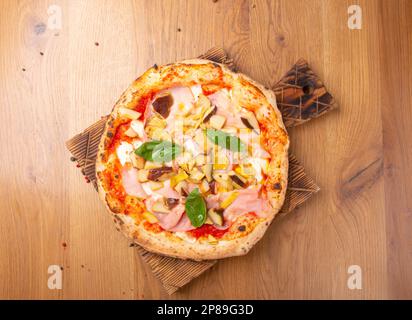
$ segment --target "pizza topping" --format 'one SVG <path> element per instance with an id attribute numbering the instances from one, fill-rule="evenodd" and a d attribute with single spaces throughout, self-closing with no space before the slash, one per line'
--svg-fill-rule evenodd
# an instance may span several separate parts
<path id="1" fill-rule="evenodd" d="M 139 182 L 144 183 L 142 182 L 147 182 L 148 180 L 149 170 L 143 169 L 139 170 L 138 170 L 137 174 L 137 178 Z"/>
<path id="2" fill-rule="evenodd" d="M 187 232 L 192 230 L 196 230 L 199 229 L 192 225 L 192 224 L 188 216 L 186 216 L 188 215 L 183 213 L 180 219 L 176 225 L 168 230 L 174 232 Z"/>
<path id="3" fill-rule="evenodd" d="M 135 153 L 140 156 L 149 161 L 158 162 L 168 162 L 174 159 L 177 155 L 181 153 L 181 147 L 176 144 L 169 141 L 163 141 L 154 140 L 147 142 L 143 143 L 139 148 L 135 150 Z"/>
<path id="4" fill-rule="evenodd" d="M 119 107 L 118 110 L 119 115 L 127 118 L 132 120 L 136 120 L 140 118 L 141 114 L 141 113 L 128 108 L 123 107 Z"/>
<path id="5" fill-rule="evenodd" d="M 134 120 L 132 120 L 130 124 L 130 126 L 129 131 L 130 129 L 130 128 L 136 133 L 139 138 L 144 138 L 145 134 L 144 127 L 144 125 L 142 121 Z"/>
<path id="6" fill-rule="evenodd" d="M 121 142 L 119 146 L 118 146 L 116 150 L 117 156 L 122 166 L 124 166 L 127 162 L 131 162 L 130 155 L 133 151 L 133 146 L 130 144 L 126 142 Z"/>
<path id="7" fill-rule="evenodd" d="M 173 169 L 170 167 L 162 167 L 160 168 L 150 169 L 148 172 L 147 180 L 158 181 L 163 181 L 171 177 L 172 172 L 173 174 Z"/>
<path id="8" fill-rule="evenodd" d="M 211 225 L 205 224 L 199 228 L 193 229 L 188 232 L 189 234 L 197 239 L 204 237 L 207 237 L 209 240 L 209 236 L 211 236 L 215 238 L 216 239 L 222 238 L 228 230 L 227 228 L 218 228 L 214 225 Z"/>
<path id="9" fill-rule="evenodd" d="M 185 205 L 186 213 L 193 226 L 198 227 L 202 226 L 204 223 L 206 219 L 206 205 L 204 200 L 199 191 L 200 190 L 196 188 L 187 196 Z"/>
<path id="10" fill-rule="evenodd" d="M 220 226 L 223 226 L 223 210 L 221 209 L 209 209 L 208 212 L 208 216 L 211 220 L 214 223 Z"/>
<path id="11" fill-rule="evenodd" d="M 128 127 L 130 128 L 125 131 L 125 135 L 131 138 L 137 137 L 139 135 L 130 127 Z"/>
<path id="12" fill-rule="evenodd" d="M 246 187 L 247 185 L 246 180 L 242 177 L 239 175 L 233 174 L 228 176 L 232 179 L 232 183 L 237 189 L 241 189 Z"/>
<path id="13" fill-rule="evenodd" d="M 234 221 L 238 216 L 251 212 L 255 212 L 259 216 L 265 217 L 270 209 L 270 206 L 268 200 L 260 198 L 258 192 L 259 192 L 258 188 L 254 188 L 250 189 L 246 189 L 237 191 L 237 196 L 235 200 L 231 202 L 229 206 L 227 206 L 224 212 L 225 218 L 230 221 Z M 222 202 L 222 203 L 228 199 L 231 195 Z M 223 207 L 221 203 L 222 209 Z"/>
<path id="14" fill-rule="evenodd" d="M 179 199 L 171 198 L 166 198 L 165 203 L 166 201 L 166 204 L 169 209 L 173 209 L 176 205 L 178 205 L 180 200 Z"/>
<path id="15" fill-rule="evenodd" d="M 145 166 L 145 162 L 144 158 L 143 158 L 139 156 L 134 153 L 130 153 L 130 156 L 131 162 L 133 166 L 134 167 L 138 169 L 143 169 Z M 135 148 L 134 144 L 133 147 Z"/>
<path id="16" fill-rule="evenodd" d="M 215 129 L 219 130 L 220 129 L 224 126 L 226 119 L 226 118 L 220 115 L 212 115 L 210 118 L 210 126 Z"/>
<path id="17" fill-rule="evenodd" d="M 242 112 L 242 116 L 240 118 L 243 124 L 248 128 L 254 130 L 258 135 L 260 132 L 260 127 L 258 122 L 253 112 L 245 110 Z"/>
<path id="18" fill-rule="evenodd" d="M 216 90 L 212 95 L 206 96 L 200 85 L 191 87 L 174 87 L 158 93 L 152 102 L 147 101 L 148 106 L 144 112 L 144 122 L 137 120 L 139 112 L 135 114 L 123 110 L 123 117 L 129 119 L 127 123 L 122 124 L 122 131 L 115 134 L 119 136 L 116 152 L 121 167 L 123 187 L 127 195 L 145 199 L 146 211 L 142 215 L 147 222 L 157 224 L 160 229 L 175 232 L 193 232 L 188 236 L 212 238 L 212 242 L 221 237 L 239 216 L 252 212 L 264 216 L 269 208 L 268 201 L 259 197 L 259 188 L 248 188 L 263 181 L 268 168 L 270 155 L 260 144 L 260 129 L 254 113 L 233 104 L 230 91 L 226 89 Z"/>
<path id="19" fill-rule="evenodd" d="M 147 209 L 153 213 L 159 221 L 158 223 L 162 228 L 166 230 L 170 230 L 178 224 L 184 214 L 185 208 L 183 204 L 179 204 L 174 207 L 173 209 L 169 210 L 167 208 L 167 213 L 165 212 L 161 213 L 157 212 L 153 209 L 153 205 L 154 201 L 152 199 L 148 199 L 146 202 Z M 155 209 L 159 209 L 157 208 L 155 207 Z"/>
<path id="20" fill-rule="evenodd" d="M 222 116 L 226 118 L 226 125 L 231 127 L 240 128 L 246 127 L 243 123 L 240 118 L 240 114 L 241 108 L 240 106 L 236 106 L 231 100 L 230 93 L 227 89 L 222 89 L 208 96 L 209 99 L 213 105 L 217 106 L 217 110 L 216 114 Z"/>
<path id="21" fill-rule="evenodd" d="M 158 222 L 159 220 L 155 217 L 157 216 L 155 216 L 149 212 L 145 211 L 142 215 L 144 219 L 146 219 L 149 223 L 153 224 Z"/>
<path id="22" fill-rule="evenodd" d="M 236 192 L 232 192 L 221 202 L 220 207 L 224 209 L 225 209 L 231 205 L 238 197 L 239 196 L 239 192 L 235 191 Z"/>
<path id="23" fill-rule="evenodd" d="M 204 176 L 204 174 L 196 167 L 195 167 L 190 171 L 190 175 L 189 180 L 194 183 L 200 183 Z"/>
<path id="24" fill-rule="evenodd" d="M 165 187 L 164 186 L 163 182 L 149 181 L 148 183 L 151 190 L 154 191 L 160 190 Z"/>
<path id="25" fill-rule="evenodd" d="M 122 171 L 121 172 L 122 177 L 122 181 L 125 192 L 129 195 L 134 196 L 140 198 L 145 198 L 147 195 L 138 181 L 138 173 L 137 169 L 133 168 L 123 167 Z"/>
<path id="26" fill-rule="evenodd" d="M 170 209 L 167 207 L 165 201 L 162 199 L 158 199 L 160 200 L 156 200 L 152 205 L 151 210 L 152 210 L 157 213 L 163 213 L 165 214 L 170 213 Z"/>
<path id="27" fill-rule="evenodd" d="M 170 110 L 173 104 L 173 98 L 171 94 L 165 94 L 165 95 L 157 97 L 155 101 L 152 103 L 154 110 L 162 116 L 162 117 L 166 119 L 169 115 L 170 114 Z"/>
<path id="28" fill-rule="evenodd" d="M 203 122 L 204 123 L 210 120 L 211 117 L 215 114 L 216 114 L 217 110 L 217 108 L 218 107 L 214 106 L 208 110 L 204 115 Z"/>
<path id="29" fill-rule="evenodd" d="M 198 100 L 199 96 L 203 93 L 202 86 L 200 85 L 193 85 L 195 86 L 191 86 L 190 89 L 192 93 L 195 100 L 196 101 Z"/>
<path id="30" fill-rule="evenodd" d="M 208 128 L 210 129 L 206 129 L 206 135 L 208 139 L 217 145 L 221 147 L 232 151 L 239 152 L 244 152 L 246 149 L 246 145 L 236 136 L 227 133 L 223 131 L 212 129 Z"/>

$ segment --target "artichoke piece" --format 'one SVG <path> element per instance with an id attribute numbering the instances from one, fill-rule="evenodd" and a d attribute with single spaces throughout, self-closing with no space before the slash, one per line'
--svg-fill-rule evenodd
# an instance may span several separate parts
<path id="1" fill-rule="evenodd" d="M 221 208 L 225 209 L 231 205 L 236 199 L 239 195 L 240 194 L 236 191 L 234 191 L 225 199 L 221 202 Z"/>
<path id="2" fill-rule="evenodd" d="M 158 200 L 154 202 L 152 207 L 151 210 L 155 212 L 162 213 L 166 214 L 170 212 L 170 211 L 166 204 L 163 200 Z"/>
<path id="3" fill-rule="evenodd" d="M 249 111 L 246 111 L 245 114 L 242 115 L 241 118 L 242 123 L 248 128 L 253 130 L 257 133 L 261 132 L 260 131 L 259 123 L 258 122 L 253 112 Z"/>
<path id="4" fill-rule="evenodd" d="M 223 209 L 209 209 L 208 212 L 208 216 L 213 222 L 214 223 L 220 226 L 223 226 L 224 219 L 223 218 Z"/>

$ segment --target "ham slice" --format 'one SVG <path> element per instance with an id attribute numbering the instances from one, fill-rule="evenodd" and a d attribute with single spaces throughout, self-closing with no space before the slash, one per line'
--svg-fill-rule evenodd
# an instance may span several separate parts
<path id="1" fill-rule="evenodd" d="M 189 87 L 173 87 L 173 88 L 166 90 L 171 94 L 173 98 L 173 103 L 171 107 L 169 115 L 166 120 L 167 124 L 166 130 L 171 133 L 173 129 L 180 129 L 175 127 L 176 115 L 180 110 L 182 104 L 185 111 L 186 110 L 190 110 L 192 107 L 195 101 L 192 91 Z M 181 129 L 176 131 L 181 132 Z"/>
<path id="2" fill-rule="evenodd" d="M 252 157 L 259 158 L 269 158 L 271 157 L 269 153 L 260 146 L 260 144 L 253 144 L 252 147 Z"/>
<path id="3" fill-rule="evenodd" d="M 136 169 L 132 167 L 123 167 L 121 172 L 122 178 L 122 183 L 126 193 L 129 195 L 141 198 L 143 198 L 147 197 L 147 195 L 138 181 L 137 176 L 137 169 Z"/>
<path id="4" fill-rule="evenodd" d="M 208 96 L 208 97 L 212 104 L 216 106 L 217 108 L 216 114 L 226 117 L 226 121 L 225 126 L 231 127 L 242 128 L 246 128 L 242 121 L 241 121 L 240 117 L 236 112 L 229 97 L 229 95 L 226 89 L 220 90 Z"/>
<path id="5" fill-rule="evenodd" d="M 258 193 L 259 189 L 255 188 L 251 189 L 238 190 L 239 194 L 238 196 L 229 207 L 226 208 L 223 214 L 225 218 L 230 221 L 234 221 L 238 217 L 249 212 L 253 212 L 260 217 L 266 217 L 271 208 L 269 204 L 268 200 L 260 198 Z"/>
<path id="6" fill-rule="evenodd" d="M 153 213 L 159 221 L 160 222 L 158 222 L 161 227 L 166 230 L 170 230 L 177 225 L 181 218 L 185 210 L 185 206 L 181 203 L 176 206 L 168 213 L 161 213 L 155 212 L 152 210 L 152 206 L 155 200 L 152 198 L 148 198 L 145 203 L 147 210 Z"/>
<path id="7" fill-rule="evenodd" d="M 189 231 L 195 229 L 195 228 L 191 223 L 187 215 L 187 214 L 184 213 L 181 218 L 177 225 L 170 229 L 169 230 L 169 231 L 178 232 L 182 232 Z"/>
<path id="8" fill-rule="evenodd" d="M 219 194 L 215 194 L 217 195 L 211 195 L 207 196 L 206 201 L 206 205 L 208 209 L 214 209 L 219 208 L 220 199 L 221 195 Z"/>
<path id="9" fill-rule="evenodd" d="M 177 199 L 181 198 L 181 195 L 176 191 L 172 188 L 170 186 L 170 180 L 168 180 L 164 182 L 164 186 L 160 189 L 153 192 L 155 193 L 166 198 L 170 198 Z"/>

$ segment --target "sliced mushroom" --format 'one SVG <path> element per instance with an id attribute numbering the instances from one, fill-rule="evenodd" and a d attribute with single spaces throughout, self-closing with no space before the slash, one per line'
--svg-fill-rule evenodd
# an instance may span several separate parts
<path id="1" fill-rule="evenodd" d="M 166 198 L 165 202 L 167 206 L 169 209 L 170 210 L 171 210 L 179 204 L 179 199 L 171 198 Z"/>
<path id="2" fill-rule="evenodd" d="M 150 169 L 148 175 L 148 180 L 155 181 L 162 181 L 170 176 L 170 175 L 173 171 L 173 168 L 171 167 L 160 167 L 162 168 L 158 168 Z"/>
<path id="3" fill-rule="evenodd" d="M 213 181 L 209 182 L 209 186 L 212 194 L 216 194 L 216 181 L 212 180 Z"/>
<path id="4" fill-rule="evenodd" d="M 244 125 L 248 128 L 253 130 L 257 133 L 261 132 L 260 131 L 259 123 L 258 122 L 253 112 L 247 111 L 249 112 L 247 112 L 241 116 L 241 120 Z"/>
<path id="5" fill-rule="evenodd" d="M 173 98 L 171 94 L 167 94 L 159 97 L 152 103 L 154 110 L 161 115 L 165 119 L 169 116 L 171 107 L 173 104 Z"/>

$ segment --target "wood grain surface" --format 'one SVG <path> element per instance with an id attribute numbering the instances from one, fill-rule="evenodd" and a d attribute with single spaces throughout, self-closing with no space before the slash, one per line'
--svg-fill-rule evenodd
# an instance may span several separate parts
<path id="1" fill-rule="evenodd" d="M 356 1 L 362 8 L 363 21 L 361 30 L 350 30 L 347 25 L 349 1 L 244 1 L 226 0 L 148 1 L 110 0 L 34 1 L 0 0 L 0 97 L 1 119 L 0 203 L 2 210 L 0 229 L 0 299 L 140 299 L 169 298 L 126 239 L 117 232 L 93 189 L 84 185 L 81 174 L 71 166 L 63 142 L 108 112 L 127 85 L 154 62 L 160 64 L 195 56 L 213 46 L 223 46 L 242 71 L 268 86 L 273 86 L 298 58 L 304 57 L 321 77 L 340 105 L 340 110 L 290 130 L 292 150 L 321 188 L 321 192 L 294 213 L 277 221 L 249 255 L 225 260 L 171 297 L 179 299 L 237 298 L 274 299 L 287 298 L 374 299 L 412 298 L 412 79 L 412 0 L 380 0 Z M 63 266 L 63 289 L 48 290 L 48 266 L 54 264 Z M 348 269 L 352 264 L 362 267 L 362 290 L 350 290 L 347 285 Z M 48 7 L 57 4 L 62 11 L 62 30 L 48 28 Z"/>

